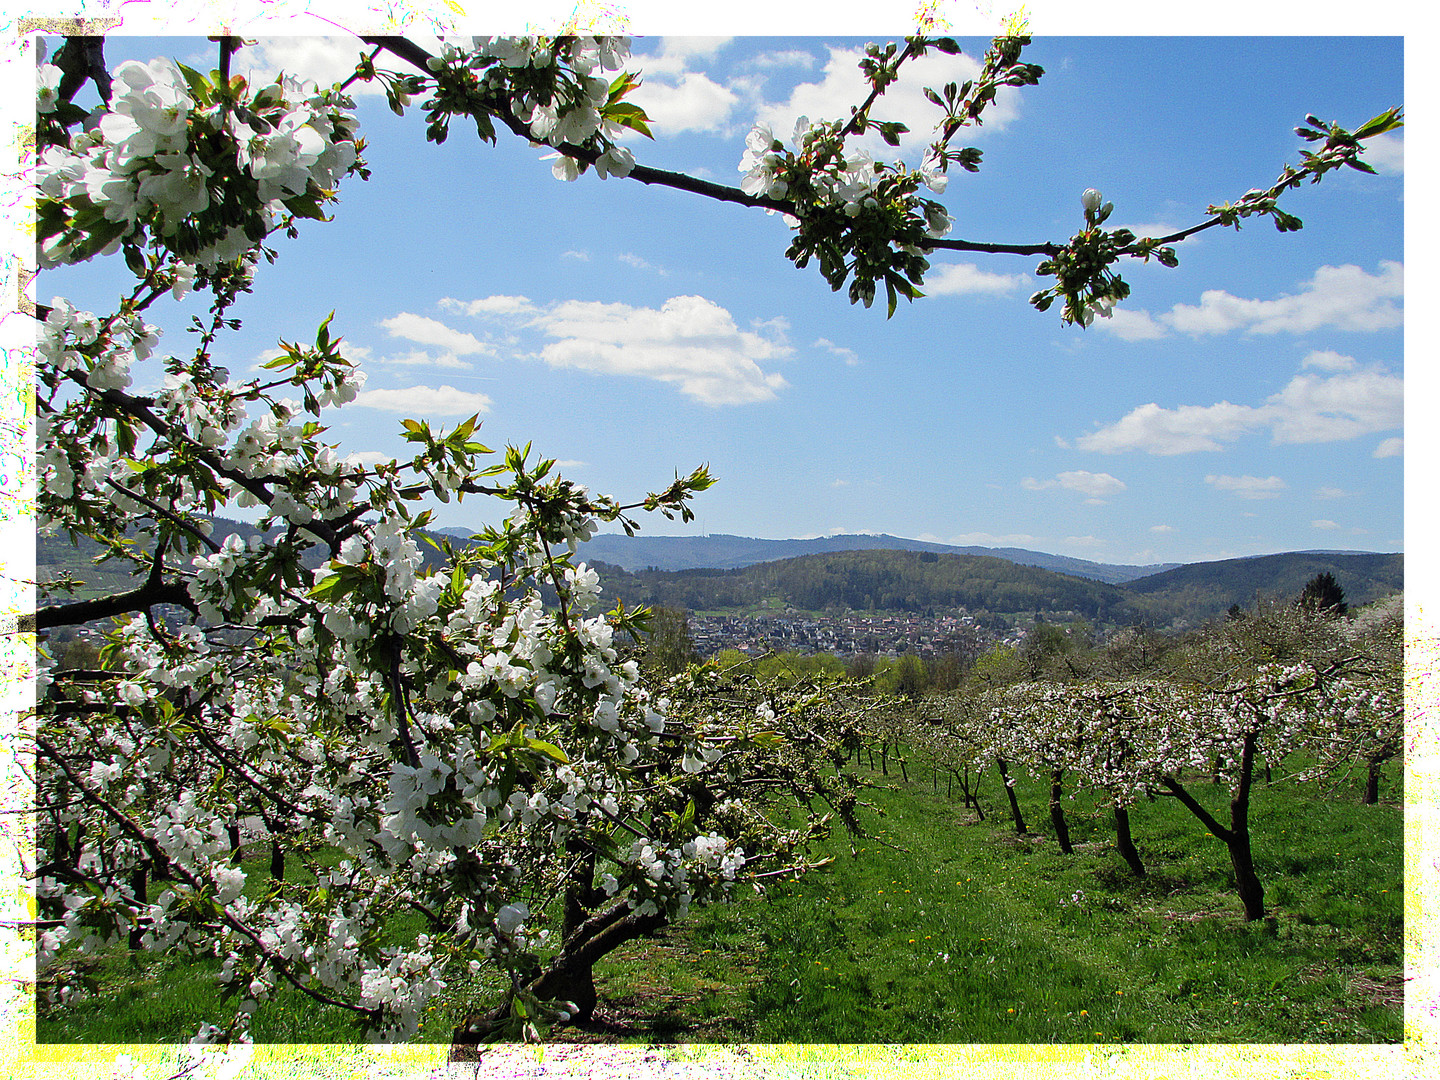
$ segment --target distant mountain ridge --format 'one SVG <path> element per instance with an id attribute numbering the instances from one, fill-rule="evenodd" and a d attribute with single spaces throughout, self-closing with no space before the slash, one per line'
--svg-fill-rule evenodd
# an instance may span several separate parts
<path id="1" fill-rule="evenodd" d="M 691 536 L 626 536 L 622 534 L 599 534 L 579 547 L 579 557 L 591 561 L 602 561 L 630 571 L 645 570 L 734 569 L 806 555 L 869 550 L 891 550 L 986 556 L 1112 584 L 1120 584 L 1182 566 L 1178 563 L 1141 565 L 1107 564 L 1017 548 L 994 548 L 979 546 L 958 546 L 896 537 L 885 534 L 848 534 L 800 540 L 769 540 L 722 534 Z"/>
<path id="2" fill-rule="evenodd" d="M 1083 617 L 1093 623 L 1181 628 L 1198 625 L 1222 616 L 1233 604 L 1250 611 L 1259 603 L 1293 601 L 1316 574 L 1330 572 L 1339 580 L 1353 608 L 1403 591 L 1404 555 L 1290 553 L 1185 565 L 1122 584 L 1112 584 L 991 556 L 873 549 L 801 555 L 737 568 L 630 571 L 595 559 L 606 595 L 631 607 L 644 604 L 700 612 L 742 614 L 790 609 L 805 612 L 905 612 L 921 614 L 959 609 L 1008 616 Z"/>
<path id="3" fill-rule="evenodd" d="M 1338 579 L 1351 606 L 1357 606 L 1404 589 L 1404 554 L 1391 553 L 1305 551 L 1187 564 L 1128 582 L 1125 587 L 1128 591 L 1149 598 L 1162 607 L 1186 607 L 1206 616 L 1217 615 L 1236 603 L 1243 608 L 1251 606 L 1257 596 L 1297 596 L 1315 575 L 1328 572 Z"/>

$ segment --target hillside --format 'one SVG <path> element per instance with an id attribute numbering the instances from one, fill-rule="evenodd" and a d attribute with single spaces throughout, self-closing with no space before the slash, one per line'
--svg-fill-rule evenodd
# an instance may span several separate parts
<path id="1" fill-rule="evenodd" d="M 1203 623 L 1223 614 L 1233 603 L 1250 608 L 1258 598 L 1295 598 L 1315 573 L 1334 573 L 1355 607 L 1403 590 L 1403 554 L 1292 553 L 1186 565 L 1118 586 L 984 556 L 881 550 L 806 555 L 729 570 L 635 571 L 598 563 L 608 599 L 709 612 L 737 612 L 784 605 L 803 611 L 939 612 L 957 608 L 1009 615 L 1038 613 L 1050 619 L 1080 616 L 1095 623 L 1118 625 L 1138 623 L 1162 628 Z"/>
<path id="2" fill-rule="evenodd" d="M 1260 598 L 1288 598 L 1298 596 L 1307 582 L 1317 574 L 1331 572 L 1343 587 L 1348 604 L 1355 607 L 1404 590 L 1404 554 L 1298 552 L 1189 564 L 1129 582 L 1126 589 L 1152 601 L 1158 608 L 1190 612 L 1192 621 L 1211 618 L 1227 610 L 1233 603 L 1247 608 Z"/>
<path id="3" fill-rule="evenodd" d="M 1299 552 L 1189 564 L 1142 576 L 1118 586 L 1080 574 L 1062 573 L 991 554 L 877 548 L 810 553 L 735 567 L 670 570 L 630 569 L 596 558 L 597 537 L 579 553 L 601 569 L 606 599 L 708 612 L 734 612 L 788 606 L 804 611 L 907 612 L 920 615 L 960 608 L 999 615 L 1039 614 L 1052 620 L 1079 616 L 1098 624 L 1140 623 L 1161 628 L 1202 623 L 1221 615 L 1234 603 L 1249 608 L 1258 598 L 1295 598 L 1314 575 L 1328 571 L 1336 576 L 1353 607 L 1404 590 L 1404 554 Z M 98 547 L 87 541 L 74 548 L 65 538 L 37 538 L 37 567 L 41 581 L 66 568 L 87 584 L 73 595 L 74 600 L 127 588 L 133 583 L 124 564 L 92 564 Z M 671 558 L 681 558 L 688 543 L 692 552 L 726 552 L 730 558 L 751 558 L 773 545 L 876 541 L 919 543 L 888 537 L 833 537 L 818 541 L 764 541 L 723 537 L 650 537 L 649 541 L 667 541 Z M 214 537 L 257 532 L 252 525 L 216 518 Z M 434 563 L 438 554 L 425 546 L 426 563 Z M 322 553 L 313 550 L 309 562 L 318 563 Z"/>
<path id="4" fill-rule="evenodd" d="M 963 547 L 878 534 L 840 535 L 808 539 L 768 540 L 722 534 L 691 536 L 626 536 L 622 534 L 600 534 L 580 546 L 579 557 L 592 562 L 600 561 L 632 571 L 646 570 L 732 569 L 806 555 L 860 550 L 891 550 L 994 557 L 1025 565 L 1110 583 L 1117 584 L 1168 569 L 1179 564 L 1155 564 L 1144 566 L 1101 563 L 1016 548 Z"/>
<path id="5" fill-rule="evenodd" d="M 806 555 L 729 570 L 709 569 L 631 572 L 607 565 L 601 575 L 608 597 L 623 599 L 627 605 L 640 603 L 702 611 L 735 611 L 773 601 L 805 611 L 843 610 L 923 613 L 960 608 L 1008 613 L 1045 612 L 1077 614 L 1093 621 L 1120 623 L 1151 620 L 1150 601 L 1130 595 L 1121 587 L 986 556 L 888 550 L 872 550 Z"/>

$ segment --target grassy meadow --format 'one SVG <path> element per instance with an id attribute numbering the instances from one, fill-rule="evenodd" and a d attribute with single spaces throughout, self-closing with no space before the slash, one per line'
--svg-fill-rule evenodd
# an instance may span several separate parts
<path id="1" fill-rule="evenodd" d="M 980 794 L 983 822 L 912 759 L 905 781 L 890 761 L 889 776 L 869 769 L 872 836 L 829 840 L 834 865 L 808 878 L 698 912 L 654 941 L 632 942 L 596 967 L 601 1003 L 590 1025 L 555 1032 L 560 1041 L 807 1043 L 1266 1043 L 1393 1042 L 1403 1038 L 1403 804 L 1394 768 L 1377 806 L 1361 806 L 1359 786 L 1331 791 L 1277 780 L 1256 788 L 1251 820 L 1256 866 L 1266 889 L 1267 920 L 1245 924 L 1224 846 L 1172 798 L 1134 807 L 1131 826 L 1148 874 L 1137 880 L 1114 850 L 1109 812 L 1083 794 L 1065 803 L 1074 851 L 1063 855 L 1049 831 L 1048 786 L 1020 776 L 1017 789 L 1029 832 L 1017 836 L 997 775 L 986 776 Z M 39 1042 L 150 1042 L 189 1037 L 205 1018 L 221 1013 L 213 961 L 129 953 L 121 946 L 89 960 L 94 994 L 38 1013 Z M 343 1017 L 293 992 L 278 994 L 257 1012 L 252 1033 L 261 1042 L 337 1043 L 360 1039 Z M 452 984 L 434 1006 L 419 1039 L 443 1043 L 467 1007 L 492 987 L 469 980 Z M 1223 788 L 1194 784 L 1216 814 L 1228 804 Z M 418 920 L 391 928 L 397 939 L 421 932 Z"/>

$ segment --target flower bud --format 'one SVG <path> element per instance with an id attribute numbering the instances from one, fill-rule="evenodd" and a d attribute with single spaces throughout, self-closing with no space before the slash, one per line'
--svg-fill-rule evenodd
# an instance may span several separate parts
<path id="1" fill-rule="evenodd" d="M 1081 198 L 1082 206 L 1087 213 L 1095 213 L 1100 207 L 1103 201 L 1103 197 L 1100 191 L 1093 188 L 1087 188 L 1082 194 Z"/>

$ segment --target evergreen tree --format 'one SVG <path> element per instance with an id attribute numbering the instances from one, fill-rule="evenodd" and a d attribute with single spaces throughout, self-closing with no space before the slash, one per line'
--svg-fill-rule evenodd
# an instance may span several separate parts
<path id="1" fill-rule="evenodd" d="M 1299 600 L 1300 607 L 1308 612 L 1342 616 L 1348 612 L 1348 606 L 1344 598 L 1344 591 L 1332 573 L 1327 571 L 1316 575 L 1306 584 Z"/>

